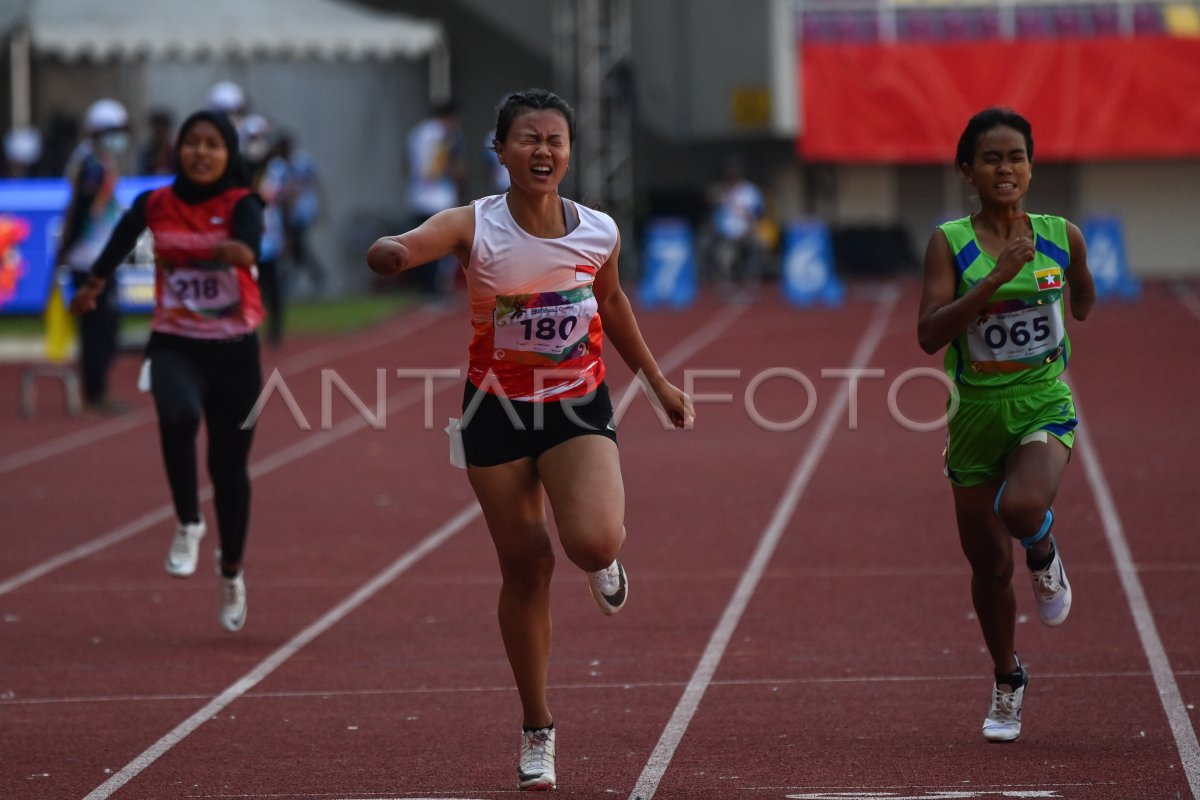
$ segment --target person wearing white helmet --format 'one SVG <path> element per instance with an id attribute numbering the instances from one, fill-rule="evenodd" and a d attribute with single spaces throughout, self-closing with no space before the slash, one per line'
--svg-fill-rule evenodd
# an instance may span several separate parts
<path id="1" fill-rule="evenodd" d="M 119 177 L 118 158 L 129 145 L 129 119 L 124 104 L 107 98 L 93 102 L 84 115 L 84 139 L 76 148 L 68 162 L 66 175 L 71 187 L 70 201 L 64 214 L 58 264 L 71 270 L 72 284 L 77 289 L 87 282 L 89 268 L 114 229 L 122 211 L 114 191 Z M 91 410 L 106 414 L 123 413 L 125 405 L 109 397 L 108 374 L 116 354 L 120 315 L 116 281 L 108 283 L 93 310 L 82 316 L 80 327 L 80 366 L 85 404 Z"/>
<path id="2" fill-rule="evenodd" d="M 248 105 L 245 93 L 237 83 L 227 80 L 223 80 L 210 87 L 207 96 L 207 106 L 210 110 L 223 112 L 229 116 L 237 129 L 247 112 Z"/>
<path id="3" fill-rule="evenodd" d="M 10 130 L 4 138 L 5 177 L 19 178 L 24 177 L 31 177 L 42 155 L 43 148 L 41 135 L 37 128 L 29 126 L 19 126 Z"/>

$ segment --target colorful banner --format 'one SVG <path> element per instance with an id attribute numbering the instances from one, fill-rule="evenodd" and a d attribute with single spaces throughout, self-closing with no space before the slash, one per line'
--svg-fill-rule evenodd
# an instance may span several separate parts
<path id="1" fill-rule="evenodd" d="M 28 179 L 24 180 L 0 180 L 0 314 L 41 314 L 46 308 L 51 291 L 63 215 L 69 201 L 70 187 L 66 179 Z M 145 313 L 153 309 L 154 262 L 147 233 L 118 273 L 119 296 L 122 309 L 129 312 Z M 149 177 L 123 178 L 117 184 L 117 197 L 122 206 L 128 206 L 139 193 L 167 184 L 171 177 Z M 71 296 L 70 277 L 64 274 L 59 277 L 66 299 Z"/>
<path id="2" fill-rule="evenodd" d="M 1033 123 L 1036 160 L 1076 160 L 1196 157 L 1200 149 L 1200 38 L 1144 37 L 1105 37 L 1010 41 L 1000 40 L 949 43 L 837 44 L 806 43 L 800 50 L 799 65 L 803 121 L 796 149 L 806 160 L 845 163 L 952 163 L 959 136 L 971 115 L 991 105 L 1011 106 Z"/>

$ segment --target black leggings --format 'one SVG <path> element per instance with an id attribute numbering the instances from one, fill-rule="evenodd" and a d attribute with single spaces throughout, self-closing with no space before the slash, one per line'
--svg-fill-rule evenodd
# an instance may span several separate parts
<path id="1" fill-rule="evenodd" d="M 202 417 L 207 426 L 208 442 L 207 466 L 214 490 L 214 500 L 223 559 L 233 564 L 242 562 L 249 518 L 251 489 L 247 466 L 254 430 L 241 428 L 256 402 L 262 383 L 259 343 L 255 333 L 235 340 L 208 341 L 153 332 L 147 348 L 151 374 L 151 386 L 158 414 L 162 450 L 176 514 L 182 523 L 200 520 L 195 441 Z"/>

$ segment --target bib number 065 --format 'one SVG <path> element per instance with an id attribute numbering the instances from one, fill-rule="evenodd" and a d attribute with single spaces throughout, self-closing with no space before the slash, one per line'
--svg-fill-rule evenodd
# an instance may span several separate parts
<path id="1" fill-rule="evenodd" d="M 983 331 L 983 338 L 986 344 L 994 350 L 1001 350 L 1011 343 L 1019 347 L 1024 347 L 1032 343 L 1039 343 L 1044 341 L 1052 335 L 1052 330 L 1048 320 L 1044 317 L 1034 317 L 1031 322 L 1024 320 L 1018 320 L 1009 327 L 999 324 L 993 324 L 986 327 Z"/>

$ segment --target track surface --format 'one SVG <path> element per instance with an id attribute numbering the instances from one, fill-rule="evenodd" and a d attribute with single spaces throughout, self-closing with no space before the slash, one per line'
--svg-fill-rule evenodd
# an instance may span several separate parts
<path id="1" fill-rule="evenodd" d="M 583 576 L 562 557 L 555 580 L 551 705 L 557 720 L 559 797 L 804 799 L 961 798 L 1179 799 L 1200 797 L 1196 704 L 1200 699 L 1200 541 L 1187 497 L 1195 490 L 1200 303 L 1189 286 L 1149 285 L 1139 305 L 1100 305 L 1088 323 L 1071 327 L 1076 354 L 1068 372 L 1079 401 L 1083 432 L 1056 503 L 1056 531 L 1076 595 L 1071 619 L 1059 630 L 1038 624 L 1023 571 L 1018 573 L 1018 648 L 1032 675 L 1020 742 L 989 746 L 979 733 L 991 686 L 940 460 L 944 430 L 910 431 L 888 407 L 919 423 L 941 417 L 945 389 L 909 369 L 940 367 L 915 344 L 916 283 L 856 284 L 842 310 L 796 310 L 766 292 L 754 305 L 723 305 L 707 297 L 687 312 L 638 312 L 645 336 L 675 382 L 692 379 L 700 416 L 694 431 L 665 431 L 642 395 L 631 394 L 619 425 L 628 503 L 630 606 L 610 620 L 591 606 Z M 249 622 L 232 636 L 216 625 L 211 530 L 198 574 L 185 582 L 167 577 L 160 564 L 173 526 L 152 411 L 143 395 L 126 417 L 70 419 L 47 383 L 35 419 L 16 415 L 20 365 L 0 365 L 0 558 L 0 798 L 392 798 L 487 799 L 513 796 L 519 708 L 494 617 L 499 571 L 464 474 L 446 464 L 445 419 L 455 414 L 461 381 L 401 379 L 395 369 L 461 370 L 468 332 L 464 309 L 419 310 L 351 338 L 291 341 L 265 357 L 300 416 L 276 392 L 262 413 L 252 457 L 255 493 L 247 558 Z M 362 410 L 335 388 L 322 425 L 322 373 L 354 390 Z M 846 382 L 822 370 L 873 369 L 850 399 Z M 610 352 L 610 384 L 619 399 L 631 378 Z M 114 385 L 133 387 L 137 359 L 123 358 Z"/>

